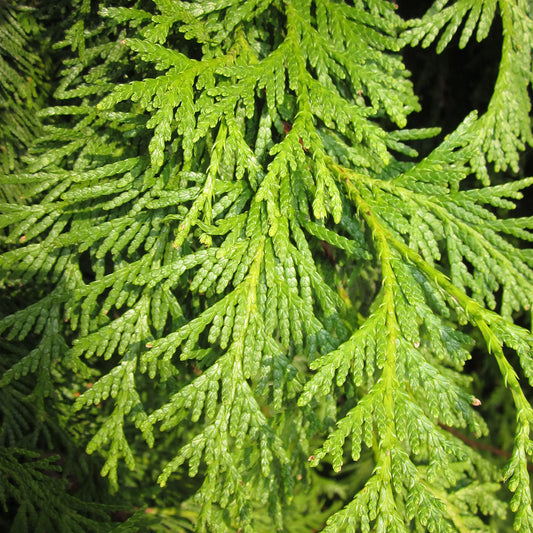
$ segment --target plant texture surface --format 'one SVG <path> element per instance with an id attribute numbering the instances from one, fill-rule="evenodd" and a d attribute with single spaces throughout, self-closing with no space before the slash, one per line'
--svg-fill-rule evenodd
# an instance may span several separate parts
<path id="1" fill-rule="evenodd" d="M 64 67 L 55 84 L 54 106 L 41 110 L 42 132 L 24 159 L 0 177 L 3 188 L 18 187 L 24 203 L 2 203 L 2 333 L 1 422 L 0 497 L 12 531 L 207 531 L 444 532 L 533 531 L 528 461 L 533 453 L 528 380 L 533 380 L 533 343 L 528 314 L 533 298 L 533 217 L 511 215 L 533 178 L 522 178 L 521 153 L 532 140 L 530 113 L 533 30 L 531 3 L 525 0 L 439 0 L 419 19 L 403 20 L 395 4 L 385 0 L 200 0 L 106 1 L 96 11 L 87 0 L 78 2 L 57 48 Z M 409 129 L 408 116 L 421 108 L 401 56 L 405 47 L 436 45 L 436 51 L 485 39 L 496 17 L 503 34 L 496 84 L 486 110 L 468 112 L 454 132 L 439 136 L 439 128 Z M 52 448 L 67 465 L 72 454 L 88 452 L 71 476 L 79 483 L 96 466 L 127 509 L 150 505 L 119 525 L 99 499 L 54 482 L 53 506 L 40 501 L 47 469 L 57 468 L 43 450 Z M 499 429 L 485 403 L 508 424 L 508 458 L 484 452 L 478 440 Z M 472 381 L 484 368 L 485 388 Z"/>

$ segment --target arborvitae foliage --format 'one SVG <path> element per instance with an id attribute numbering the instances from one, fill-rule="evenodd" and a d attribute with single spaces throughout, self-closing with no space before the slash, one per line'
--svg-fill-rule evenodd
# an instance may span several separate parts
<path id="1" fill-rule="evenodd" d="M 533 380 L 533 336 L 524 326 L 533 295 L 532 217 L 513 217 L 511 212 L 533 178 L 517 179 L 520 152 L 531 141 L 530 98 L 533 21 L 527 0 L 438 0 L 421 19 L 405 21 L 387 0 L 226 0 L 107 2 L 92 12 L 90 2 L 81 2 L 59 47 L 70 48 L 55 95 L 58 104 L 44 111 L 44 134 L 34 146 L 22 172 L 4 174 L 1 183 L 22 185 L 28 205 L 3 204 L 0 220 L 6 231 L 1 266 L 5 294 L 19 295 L 0 323 L 6 355 L 2 379 L 2 439 L 7 447 L 0 468 L 19 473 L 31 489 L 7 492 L 10 499 L 39 505 L 42 462 L 16 461 L 19 443 L 35 423 L 34 408 L 44 416 L 57 412 L 57 424 L 75 443 L 104 458 L 101 473 L 123 497 L 154 508 L 162 531 L 439 531 L 533 531 L 528 461 L 533 453 L 533 409 L 527 398 L 527 380 Z M 400 54 L 405 46 L 454 46 L 485 38 L 495 16 L 501 18 L 503 40 L 498 77 L 487 111 L 478 116 L 474 110 L 426 156 L 419 156 L 414 146 L 439 134 L 438 129 L 408 129 L 408 115 L 421 109 Z M 512 405 L 514 437 L 506 463 L 481 452 L 475 441 L 488 433 L 482 404 L 495 396 L 475 397 L 466 364 L 475 348 L 499 371 Z M 64 532 L 94 518 L 66 496 L 56 513 L 65 513 Z"/>
<path id="2" fill-rule="evenodd" d="M 37 42 L 38 37 L 42 37 L 42 28 L 34 16 L 33 10 L 28 7 L 2 1 L 0 5 L 0 170 L 5 173 L 14 170 L 22 153 L 34 141 L 39 124 L 35 114 L 44 102 L 44 95 L 47 90 L 43 57 L 34 48 Z M 0 188 L 0 198 L 15 201 L 18 195 L 16 188 L 12 185 Z"/>

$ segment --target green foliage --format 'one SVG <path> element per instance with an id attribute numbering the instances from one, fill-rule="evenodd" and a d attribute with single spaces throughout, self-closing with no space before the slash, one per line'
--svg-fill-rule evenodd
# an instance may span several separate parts
<path id="1" fill-rule="evenodd" d="M 35 113 L 42 107 L 46 88 L 44 63 L 38 52 L 31 50 L 42 30 L 30 7 L 16 6 L 14 2 L 10 2 L 0 7 L 0 170 L 5 173 L 14 170 L 20 156 L 35 139 L 39 126 Z M 20 194 L 15 185 L 1 187 L 1 198 L 16 201 Z"/>
<path id="2" fill-rule="evenodd" d="M 512 521 L 517 531 L 533 531 L 528 459 L 533 453 L 527 383 L 533 384 L 533 336 L 520 320 L 533 298 L 533 217 L 509 216 L 533 180 L 500 175 L 492 186 L 488 177 L 507 169 L 518 172 L 519 154 L 531 141 L 530 106 L 532 23 L 529 3 L 521 0 L 436 2 L 421 19 L 404 21 L 387 0 L 227 0 L 195 1 L 107 2 L 96 12 L 84 0 L 57 47 L 62 50 L 63 66 L 52 107 L 43 110 L 43 134 L 33 145 L 22 170 L 1 175 L 2 186 L 22 186 L 29 205 L 3 202 L 0 224 L 6 231 L 0 263 L 4 293 L 12 296 L 0 322 L 7 357 L 0 383 L 5 470 L 17 474 L 28 489 L 2 488 L 19 506 L 15 519 L 33 523 L 38 530 L 70 531 L 103 528 L 108 516 L 98 505 L 85 507 L 59 488 L 46 526 L 36 518 L 49 461 L 17 448 L 37 446 L 41 413 L 56 412 L 55 426 L 68 435 L 68 447 L 99 455 L 111 489 L 132 506 L 149 505 L 156 519 L 137 513 L 115 530 L 135 530 L 139 523 L 155 531 L 500 531 Z M 485 38 L 497 11 L 503 22 L 503 46 L 498 79 L 486 113 L 470 112 L 455 131 L 437 142 L 438 128 L 407 129 L 409 114 L 421 110 L 400 53 L 407 44 L 446 48 L 460 27 L 459 46 Z M 466 362 L 481 349 L 508 391 L 515 424 L 511 455 L 505 466 L 457 430 L 479 439 L 490 429 Z M 425 157 L 413 148 L 425 138 L 435 146 Z"/>
<path id="3" fill-rule="evenodd" d="M 414 21 L 411 28 L 405 33 L 407 42 L 417 44 L 421 41 L 424 47 L 428 46 L 436 40 L 440 31 L 444 28 L 437 45 L 437 53 L 446 47 L 465 19 L 461 32 L 459 44 L 461 48 L 465 47 L 474 31 L 478 42 L 487 37 L 497 6 L 500 12 L 502 24 L 503 43 L 497 81 L 487 110 L 474 126 L 475 133 L 471 163 L 473 169 L 484 184 L 490 183 L 486 163 L 492 163 L 496 171 L 506 170 L 509 166 L 516 173 L 519 169 L 519 152 L 532 143 L 532 138 L 529 114 L 531 107 L 529 92 L 531 81 L 531 48 L 528 43 L 532 42 L 533 30 L 531 15 L 531 7 L 526 0 L 501 1 L 493 0 L 460 0 L 446 7 L 448 0 L 438 0 L 420 21 Z"/>
<path id="4" fill-rule="evenodd" d="M 20 503 L 11 522 L 2 521 L 4 530 L 18 533 L 56 530 L 74 532 L 86 531 L 111 532 L 133 532 L 146 521 L 138 518 L 128 520 L 128 524 L 116 527 L 111 523 L 108 513 L 111 507 L 81 500 L 65 493 L 62 482 L 55 475 L 59 469 L 53 461 L 53 457 L 41 457 L 39 453 L 20 449 L 2 448 L 0 452 L 0 497 L 5 511 L 12 506 L 13 499 Z"/>

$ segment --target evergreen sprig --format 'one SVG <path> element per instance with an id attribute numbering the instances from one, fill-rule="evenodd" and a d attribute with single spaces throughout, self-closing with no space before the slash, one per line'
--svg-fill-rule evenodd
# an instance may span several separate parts
<path id="1" fill-rule="evenodd" d="M 424 47 L 431 45 L 438 37 L 437 50 L 438 54 L 448 45 L 463 23 L 459 43 L 460 48 L 465 47 L 475 30 L 478 43 L 486 38 L 498 6 L 501 17 L 503 40 L 501 58 L 497 79 L 487 110 L 473 126 L 474 134 L 471 164 L 480 180 L 485 184 L 490 183 L 487 164 L 491 164 L 497 173 L 510 167 L 515 174 L 519 169 L 519 153 L 528 145 L 532 144 L 531 129 L 528 118 L 531 107 L 529 94 L 531 81 L 529 74 L 531 70 L 531 48 L 527 43 L 531 42 L 533 29 L 530 4 L 522 0 L 488 0 L 460 0 L 451 4 L 448 0 L 440 0 L 435 2 L 422 18 L 414 22 L 405 34 L 406 41 L 414 45 L 421 42 Z"/>
<path id="2" fill-rule="evenodd" d="M 17 5 L 13 2 L 4 2 L 0 10 L 0 167 L 3 174 L 12 171 L 19 165 L 19 158 L 33 142 L 38 134 L 40 124 L 36 117 L 36 113 L 44 104 L 44 96 L 47 91 L 44 61 L 38 50 L 32 50 L 39 35 L 42 39 L 43 29 L 30 6 Z M 18 201 L 20 193 L 14 185 L 1 187 L 2 200 Z"/>
<path id="3" fill-rule="evenodd" d="M 110 513 L 119 509 L 115 506 L 107 505 L 82 500 L 65 491 L 65 481 L 60 478 L 60 468 L 55 462 L 59 457 L 41 455 L 37 452 L 16 448 L 1 448 L 0 453 L 0 470 L 2 474 L 0 484 L 0 501 L 5 514 L 9 509 L 13 515 L 10 521 L 1 519 L 5 531 L 16 533 L 55 530 L 70 532 L 86 531 L 104 533 L 134 532 L 147 525 L 151 522 L 140 513 L 121 524 L 112 523 Z M 15 500 L 19 505 L 12 505 Z"/>
<path id="4" fill-rule="evenodd" d="M 59 104 L 41 113 L 48 122 L 23 171 L 1 177 L 1 183 L 23 185 L 29 206 L 3 204 L 0 224 L 9 231 L 0 263 L 7 284 L 46 284 L 41 297 L 0 319 L 0 331 L 10 343 L 32 344 L 5 369 L 0 387 L 13 389 L 31 373 L 38 378 L 30 396 L 42 405 L 56 395 L 73 406 L 68 416 L 91 432 L 86 449 L 104 456 L 102 472 L 114 490 L 121 490 L 122 462 L 131 470 L 142 467 L 147 446 L 154 449 L 159 484 L 170 485 L 187 462 L 197 530 L 242 531 L 290 527 L 284 519 L 316 476 L 309 470 L 328 461 L 335 472 L 368 456 L 370 469 L 345 498 L 345 507 L 332 509 L 324 531 L 489 531 L 506 514 L 499 467 L 447 429 L 460 428 L 478 437 L 488 434 L 465 366 L 477 337 L 493 358 L 512 397 L 516 415 L 515 445 L 503 475 L 511 491 L 515 530 L 533 530 L 528 464 L 533 411 L 517 373 L 533 380 L 533 335 L 512 321 L 517 312 L 530 308 L 533 291 L 533 256 L 523 243 L 533 240 L 533 218 L 502 216 L 533 182 L 531 177 L 489 186 L 486 164 L 517 170 L 518 153 L 530 139 L 529 104 L 531 21 L 528 2 L 500 0 L 504 37 L 500 74 L 489 108 L 480 118 L 473 112 L 426 157 L 419 158 L 412 141 L 434 137 L 436 129 L 406 129 L 408 114 L 420 108 L 399 53 L 405 43 L 430 45 L 444 28 L 437 49 L 445 48 L 466 16 L 459 45 L 464 46 L 477 26 L 477 39 L 486 37 L 497 2 L 437 1 L 422 19 L 405 23 L 389 1 L 285 0 L 217 0 L 210 2 L 153 1 L 101 6 L 97 17 L 86 3 L 60 46 L 72 48 L 56 93 Z M 75 376 L 76 395 L 63 386 L 65 376 Z M 7 416 L 13 435 L 18 431 L 15 417 Z M 366 303 L 353 301 L 365 291 Z"/>

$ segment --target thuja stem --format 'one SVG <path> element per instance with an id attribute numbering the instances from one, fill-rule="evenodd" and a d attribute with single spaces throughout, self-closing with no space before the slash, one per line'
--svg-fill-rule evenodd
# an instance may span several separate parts
<path id="1" fill-rule="evenodd" d="M 470 323 L 479 329 L 489 350 L 494 356 L 507 386 L 511 391 L 517 411 L 524 409 L 533 416 L 533 411 L 521 388 L 517 374 L 503 353 L 503 344 L 490 326 L 493 324 L 508 325 L 506 321 L 496 313 L 485 308 L 452 283 L 446 275 L 423 259 L 420 254 L 395 237 L 380 219 L 373 211 L 371 205 L 365 200 L 358 187 L 368 188 L 371 183 L 371 178 L 364 176 L 338 165 L 333 165 L 334 169 L 344 185 L 349 195 L 354 199 L 359 213 L 378 240 L 387 242 L 388 246 L 392 247 L 408 261 L 415 265 L 426 277 L 432 283 L 445 291 L 457 305 L 461 307 Z M 378 250 L 383 247 L 378 246 Z"/>

